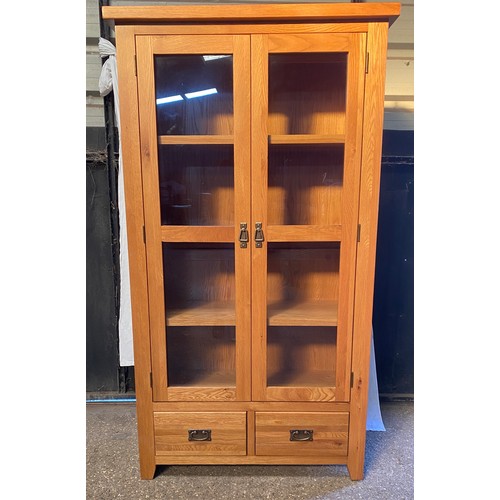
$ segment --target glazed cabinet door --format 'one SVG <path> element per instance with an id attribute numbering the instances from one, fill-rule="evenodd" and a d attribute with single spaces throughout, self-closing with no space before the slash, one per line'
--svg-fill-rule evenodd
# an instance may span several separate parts
<path id="1" fill-rule="evenodd" d="M 250 344 L 250 246 L 247 242 L 250 223 L 250 36 L 166 35 L 136 37 L 142 171 L 148 282 L 153 394 L 156 401 L 225 401 L 250 399 Z"/>
<path id="2" fill-rule="evenodd" d="M 266 401 L 349 401 L 350 388 L 355 260 L 356 256 L 366 41 L 364 33 L 326 33 L 322 34 L 273 34 L 252 36 L 252 256 L 253 399 Z"/>

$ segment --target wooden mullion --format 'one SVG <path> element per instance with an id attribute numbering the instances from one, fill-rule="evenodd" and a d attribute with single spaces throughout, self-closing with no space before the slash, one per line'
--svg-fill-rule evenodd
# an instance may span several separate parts
<path id="1" fill-rule="evenodd" d="M 233 39 L 234 53 L 233 59 L 234 105 L 234 209 L 235 218 L 234 231 L 236 297 L 235 307 L 236 321 L 236 399 L 241 400 L 251 400 L 251 327 L 252 321 L 250 304 L 251 300 L 251 249 L 249 244 L 245 249 L 239 246 L 240 223 L 247 223 L 248 228 L 251 222 L 251 207 L 250 198 L 251 182 L 250 159 L 250 98 L 250 35 L 235 35 Z"/>
<path id="2" fill-rule="evenodd" d="M 251 158 L 252 170 L 252 222 L 250 227 L 252 259 L 252 358 L 254 362 L 252 368 L 252 400 L 266 400 L 267 370 L 267 252 L 268 244 L 266 239 L 262 244 L 262 248 L 256 248 L 253 238 L 256 223 L 261 222 L 265 235 L 267 227 L 267 204 L 268 194 L 267 190 L 268 166 L 268 35 L 252 35 L 251 63 L 252 71 L 251 97 L 252 107 L 251 121 L 252 125 L 252 154 Z"/>

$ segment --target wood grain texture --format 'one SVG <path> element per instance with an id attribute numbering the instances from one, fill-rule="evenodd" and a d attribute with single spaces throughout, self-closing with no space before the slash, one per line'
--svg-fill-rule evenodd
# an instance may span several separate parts
<path id="1" fill-rule="evenodd" d="M 151 349 L 153 381 L 153 398 L 156 400 L 167 399 L 166 339 L 165 335 L 166 327 L 165 315 L 161 231 L 158 168 L 158 153 L 155 107 L 155 89 L 152 45 L 150 37 L 138 37 L 136 42 L 137 52 L 137 73 L 139 104 L 141 111 L 139 115 L 140 120 L 141 140 L 140 148 L 142 165 L 145 226 L 146 241 L 148 290 L 149 294 Z"/>
<path id="2" fill-rule="evenodd" d="M 361 235 L 357 253 L 355 293 L 355 306 L 352 357 L 352 370 L 354 374 L 354 386 L 351 390 L 351 411 L 348 467 L 351 479 L 363 479 L 366 432 L 366 421 L 368 393 L 370 346 L 372 319 L 375 261 L 377 234 L 378 208 L 382 143 L 385 71 L 388 27 L 387 23 L 373 23 L 369 29 L 367 47 L 370 54 L 370 70 L 366 78 L 365 91 L 364 122 L 359 210 L 359 222 L 361 226 Z"/>
<path id="3" fill-rule="evenodd" d="M 102 8 L 103 19 L 114 19 L 116 23 L 133 21 L 142 22 L 149 22 L 170 20 L 175 21 L 188 21 L 199 20 L 208 21 L 241 20 L 313 20 L 334 19 L 367 20 L 382 19 L 387 20 L 391 17 L 398 16 L 400 12 L 400 3 L 369 3 L 360 5 L 355 3 L 335 3 L 331 4 L 319 3 L 307 3 L 305 4 L 266 4 L 232 5 L 152 6 L 106 6 Z"/>
<path id="4" fill-rule="evenodd" d="M 198 386 L 186 387 L 168 387 L 168 397 L 169 401 L 187 401 L 191 402 L 200 401 L 231 401 L 236 400 L 236 389 L 231 387 L 216 387 L 224 383 L 218 381 L 207 375 L 206 377 L 206 383 L 201 379 Z"/>
<path id="5" fill-rule="evenodd" d="M 180 243 L 191 242 L 230 243 L 234 242 L 234 226 L 179 226 L 175 225 L 167 226 L 163 225 L 161 228 L 161 238 L 162 242 L 176 242 Z"/>
<path id="6" fill-rule="evenodd" d="M 278 413 L 256 412 L 255 416 L 256 436 L 256 455 L 280 455 L 291 456 L 295 455 L 312 456 L 347 456 L 347 450 L 349 419 L 349 413 L 315 413 L 311 412 L 303 413 L 296 412 Z M 313 440 L 300 442 L 290 440 L 290 431 L 296 429 L 313 430 Z"/>
<path id="7" fill-rule="evenodd" d="M 233 37 L 230 35 L 203 35 L 191 34 L 189 37 L 173 35 L 167 37 L 161 36 L 155 36 L 151 37 L 153 53 L 158 54 L 231 54 L 233 51 Z"/>
<path id="8" fill-rule="evenodd" d="M 135 53 L 135 45 L 133 28 L 126 26 L 116 27 L 117 58 L 119 87 L 121 131 L 121 151 L 124 177 L 131 293 L 135 373 L 136 404 L 141 478 L 152 479 L 155 473 L 153 420 L 152 415 L 152 390 L 150 386 L 151 358 L 150 352 L 149 313 L 146 262 L 146 253 L 143 238 L 144 213 L 143 206 L 141 162 L 139 138 L 139 119 L 134 57 Z"/>
<path id="9" fill-rule="evenodd" d="M 239 401 L 230 401 L 226 402 L 216 401 L 194 401 L 190 402 L 153 402 L 153 411 L 163 412 L 180 411 L 256 411 L 279 412 L 291 412 L 295 411 L 304 412 L 349 412 L 350 404 L 342 402 L 293 402 L 287 401 L 279 402 L 269 401 L 271 402 L 248 401 L 243 402 Z"/>
<path id="10" fill-rule="evenodd" d="M 274 134 L 269 136 L 269 144 L 343 144 L 345 140 L 345 136 L 341 134 L 332 135 L 320 134 Z"/>
<path id="11" fill-rule="evenodd" d="M 337 326 L 338 305 L 336 301 L 320 300 L 318 301 L 308 300 L 302 301 L 295 301 L 272 303 L 268 303 L 268 326 Z"/>
<path id="12" fill-rule="evenodd" d="M 212 301 L 208 302 L 196 301 L 191 302 L 185 302 L 177 307 L 174 303 L 167 311 L 167 326 L 234 326 L 236 322 L 235 305 L 234 301 Z"/>
<path id="13" fill-rule="evenodd" d="M 154 412 L 154 418 L 156 455 L 169 455 L 178 456 L 195 454 L 200 456 L 207 455 L 246 455 L 246 412 L 210 412 L 162 413 Z M 211 429 L 211 441 L 188 441 L 188 430 L 206 430 Z"/>
<path id="14" fill-rule="evenodd" d="M 252 35 L 251 42 L 251 98 L 252 102 L 251 115 L 252 136 L 251 153 L 251 181 L 252 221 L 249 234 L 254 235 L 255 222 L 261 222 L 265 235 L 267 230 L 267 190 L 265 181 L 268 177 L 268 91 L 268 76 L 267 35 Z M 252 295 L 251 299 L 252 319 L 252 358 L 254 362 L 252 368 L 252 399 L 259 401 L 266 400 L 266 387 L 267 359 L 266 351 L 267 339 L 267 308 L 266 299 L 267 279 L 267 239 L 262 244 L 262 248 L 256 248 L 253 241 L 251 245 L 252 257 Z"/>
<path id="15" fill-rule="evenodd" d="M 302 455 L 296 456 L 272 456 L 268 455 L 258 456 L 223 456 L 219 455 L 203 456 L 193 454 L 189 456 L 176 456 L 158 455 L 155 459 L 157 465 L 221 465 L 323 465 L 346 464 L 347 460 L 346 456 L 306 456 Z"/>
<path id="16" fill-rule="evenodd" d="M 365 34 L 352 34 L 347 73 L 346 118 L 345 130 L 346 138 L 344 153 L 344 171 L 342 189 L 342 240 L 340 254 L 340 260 L 338 298 L 337 365 L 337 400 L 348 400 L 350 395 L 350 387 L 352 336 L 352 330 L 354 310 L 354 292 L 358 214 L 359 186 L 363 121 L 364 80 L 365 74 L 366 38 Z"/>
<path id="17" fill-rule="evenodd" d="M 338 224 L 333 224 L 331 225 L 269 225 L 267 231 L 267 238 L 269 242 L 288 242 L 337 241 L 341 241 L 342 237 L 342 225 Z"/>
<path id="18" fill-rule="evenodd" d="M 255 456 L 255 411 L 251 410 L 247 410 L 247 456 Z"/>
<path id="19" fill-rule="evenodd" d="M 233 39 L 234 53 L 233 59 L 234 75 L 234 119 L 235 141 L 234 145 L 235 169 L 235 208 L 234 241 L 238 242 L 240 230 L 240 223 L 246 223 L 251 235 L 251 137 L 251 97 L 250 64 L 251 54 L 250 36 L 244 35 L 235 35 Z M 241 400 L 249 400 L 251 396 L 251 372 L 252 368 L 251 345 L 252 325 L 251 304 L 251 242 L 246 249 L 235 243 L 235 278 L 237 283 L 235 300 L 236 324 L 236 382 L 237 398 Z"/>
<path id="20" fill-rule="evenodd" d="M 348 50 L 351 42 L 349 34 L 336 34 L 336 37 L 331 37 L 327 34 L 313 34 L 308 33 L 304 34 L 288 34 L 284 35 L 278 34 L 269 34 L 268 41 L 269 51 L 275 53 L 292 52 L 344 52 Z"/>
<path id="21" fill-rule="evenodd" d="M 232 135 L 162 135 L 158 137 L 158 142 L 160 145 L 164 145 L 203 144 L 234 144 L 234 139 Z"/>
<path id="22" fill-rule="evenodd" d="M 336 390 L 334 386 L 327 387 L 313 386 L 313 381 L 318 381 L 319 379 L 316 374 L 313 374 L 308 380 L 309 386 L 302 387 L 297 384 L 292 387 L 272 386 L 267 387 L 266 394 L 266 399 L 270 401 L 306 401 L 327 402 L 336 400 Z M 331 380 L 333 384 L 332 378 L 328 379 Z"/>
<path id="23" fill-rule="evenodd" d="M 368 23 L 363 22 L 351 23 L 340 20 L 340 21 L 329 23 L 322 23 L 318 22 L 310 23 L 296 23 L 274 24 L 273 23 L 257 24 L 246 23 L 242 24 L 174 24 L 169 25 L 161 24 L 141 24 L 133 26 L 134 32 L 139 35 L 198 34 L 259 34 L 282 33 L 332 33 L 343 32 L 347 33 L 362 32 L 368 32 Z"/>

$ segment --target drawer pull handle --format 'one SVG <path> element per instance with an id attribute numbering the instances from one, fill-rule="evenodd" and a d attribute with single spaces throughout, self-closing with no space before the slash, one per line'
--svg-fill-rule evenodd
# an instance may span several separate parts
<path id="1" fill-rule="evenodd" d="M 313 441 L 313 430 L 290 430 L 290 441 Z"/>
<path id="2" fill-rule="evenodd" d="M 209 429 L 207 430 L 188 430 L 188 440 L 191 441 L 211 441 L 211 430 Z"/>

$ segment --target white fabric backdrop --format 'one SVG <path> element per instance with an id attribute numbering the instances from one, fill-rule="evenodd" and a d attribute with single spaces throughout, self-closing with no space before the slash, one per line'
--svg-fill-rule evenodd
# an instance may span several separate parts
<path id="1" fill-rule="evenodd" d="M 119 322 L 119 354 L 121 366 L 134 366 L 133 342 L 132 337 L 132 325 L 128 252 L 127 233 L 124 188 L 122 169 L 121 141 L 119 141 L 118 199 L 120 236 L 119 240 L 120 248 L 120 299 Z M 113 44 L 100 37 L 98 46 L 101 58 L 108 57 L 102 68 L 99 83 L 99 90 L 102 97 L 113 91 L 116 121 L 120 138 L 120 125 L 119 102 L 116 56 L 116 50 Z"/>

